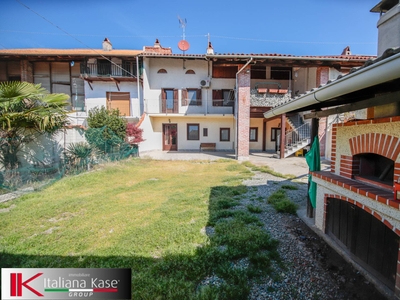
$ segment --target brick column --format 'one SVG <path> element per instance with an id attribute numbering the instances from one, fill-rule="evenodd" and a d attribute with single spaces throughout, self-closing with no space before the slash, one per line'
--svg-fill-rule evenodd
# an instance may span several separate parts
<path id="1" fill-rule="evenodd" d="M 237 141 L 237 158 L 239 161 L 248 160 L 249 158 L 249 138 L 250 116 L 250 72 L 245 72 L 248 70 L 250 71 L 250 66 L 249 65 L 238 74 L 238 104 L 237 111 L 238 109 L 237 134 L 238 132 Z"/>
<path id="2" fill-rule="evenodd" d="M 25 82 L 33 83 L 33 72 L 32 63 L 26 60 L 21 60 L 20 64 L 21 68 L 21 81 L 27 81 Z"/>

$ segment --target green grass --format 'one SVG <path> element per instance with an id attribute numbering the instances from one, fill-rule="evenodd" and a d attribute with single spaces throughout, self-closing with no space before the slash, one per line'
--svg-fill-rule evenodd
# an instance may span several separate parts
<path id="1" fill-rule="evenodd" d="M 298 190 L 298 187 L 294 185 L 292 185 L 285 184 L 281 186 L 282 189 L 291 190 Z"/>
<path id="2" fill-rule="evenodd" d="M 286 192 L 284 189 L 280 189 L 282 190 L 278 190 L 269 196 L 267 201 L 270 204 L 274 207 L 276 211 L 283 213 L 296 214 L 296 213 L 298 206 L 294 203 L 287 197 Z"/>
<path id="3" fill-rule="evenodd" d="M 275 171 L 268 166 L 257 166 L 248 161 L 245 161 L 241 164 L 249 168 L 253 171 L 258 171 L 263 173 L 267 173 L 277 177 L 289 179 L 293 179 L 297 177 L 296 176 L 291 174 L 283 174 Z"/>
<path id="4" fill-rule="evenodd" d="M 249 280 L 266 272 L 271 260 L 278 260 L 275 241 L 264 231 L 257 216 L 247 211 L 234 209 L 248 189 L 240 183 L 252 174 L 246 167 L 234 161 L 224 160 L 214 162 L 182 161 L 129 160 L 105 165 L 94 171 L 63 179 L 47 188 L 0 205 L 0 267 L 41 268 L 132 268 L 132 299 L 246 299 L 249 292 Z M 249 256 L 250 262 L 249 268 L 244 270 L 233 268 L 231 261 Z M 199 285 L 203 279 L 214 274 L 223 280 L 220 286 Z M 207 236 L 201 232 L 205 226 L 215 226 L 215 235 Z M 225 252 L 220 247 L 227 247 Z"/>
<path id="5" fill-rule="evenodd" d="M 254 213 L 260 213 L 262 212 L 262 208 L 258 206 L 256 206 L 249 204 L 251 205 L 247 205 L 247 208 L 249 212 Z"/>

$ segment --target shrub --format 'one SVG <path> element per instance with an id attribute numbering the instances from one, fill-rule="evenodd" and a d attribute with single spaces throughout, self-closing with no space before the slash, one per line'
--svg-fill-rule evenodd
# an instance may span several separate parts
<path id="1" fill-rule="evenodd" d="M 285 213 L 296 214 L 297 206 L 296 204 L 287 199 L 283 199 L 285 200 L 279 201 L 277 202 L 273 205 L 276 210 L 276 211 Z"/>
<path id="2" fill-rule="evenodd" d="M 139 144 L 139 143 L 144 141 L 143 136 L 143 129 L 142 129 L 136 126 L 138 125 L 132 123 L 128 123 L 126 127 L 126 132 L 127 142 L 132 145 L 135 144 Z"/>

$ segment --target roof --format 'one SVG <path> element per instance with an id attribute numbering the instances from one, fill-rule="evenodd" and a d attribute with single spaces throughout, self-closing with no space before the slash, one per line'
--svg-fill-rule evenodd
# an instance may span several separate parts
<path id="1" fill-rule="evenodd" d="M 190 59 L 190 58 L 195 59 L 238 59 L 247 60 L 251 58 L 261 60 L 273 59 L 292 60 L 310 60 L 327 61 L 358 62 L 364 62 L 376 58 L 376 56 L 368 55 L 335 55 L 313 56 L 301 56 L 286 54 L 269 53 L 257 54 L 251 53 L 247 54 L 241 53 L 232 53 L 210 54 L 177 54 L 155 53 L 141 53 L 140 56 L 145 57 L 175 58 Z"/>
<path id="2" fill-rule="evenodd" d="M 0 49 L 0 55 L 4 56 L 7 55 L 13 55 L 18 56 L 16 55 L 29 56 L 103 56 L 136 56 L 143 52 L 142 50 L 115 50 L 105 51 L 101 49 L 60 49 L 38 48 L 28 48 L 24 49 Z"/>
<path id="3" fill-rule="evenodd" d="M 306 111 L 311 109 L 329 107 L 347 103 L 348 102 L 354 102 L 356 98 L 354 93 L 362 89 L 366 89 L 400 78 L 397 65 L 400 57 L 400 48 L 389 48 L 379 57 L 375 59 L 371 59 L 366 61 L 363 66 L 352 68 L 348 74 L 340 75 L 334 80 L 330 80 L 325 84 L 313 89 L 286 102 L 277 104 L 267 113 L 263 115 L 268 118 L 281 114 L 296 111 Z M 348 82 L 348 79 L 354 79 L 355 75 L 359 77 L 364 76 L 362 80 L 363 87 L 358 88 Z M 376 68 L 381 67 L 382 73 L 389 76 L 376 75 Z M 376 90 L 372 89 L 368 95 L 370 97 Z M 318 97 L 329 94 L 332 96 L 324 96 L 324 99 Z M 347 82 L 340 88 L 337 87 L 344 82 Z M 368 75 L 368 80 L 364 77 Z M 394 85 L 398 85 L 396 80 Z M 346 98 L 346 94 L 351 95 Z M 307 99 L 313 99 L 309 102 Z M 313 104 L 312 102 L 318 103 Z"/>
<path id="4" fill-rule="evenodd" d="M 380 13 L 381 12 L 385 13 L 396 5 L 400 3 L 399 2 L 398 0 L 382 0 L 369 11 L 372 12 L 376 12 Z"/>

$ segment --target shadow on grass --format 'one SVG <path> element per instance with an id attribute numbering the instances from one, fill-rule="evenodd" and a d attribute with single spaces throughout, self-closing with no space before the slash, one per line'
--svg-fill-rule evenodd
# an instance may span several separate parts
<path id="1" fill-rule="evenodd" d="M 245 210 L 239 210 L 234 207 L 239 204 L 240 198 L 249 189 L 242 185 L 237 186 L 218 186 L 211 189 L 209 200 L 209 215 L 208 226 L 204 229 L 209 238 L 208 242 L 197 247 L 193 255 L 164 255 L 160 258 L 137 256 L 60 256 L 16 254 L 4 252 L 0 252 L 0 268 L 132 268 L 132 299 L 247 299 L 249 292 L 249 280 L 271 273 L 271 265 L 274 261 L 279 262 L 279 256 L 277 250 L 277 241 L 273 240 L 262 228 L 262 224 L 258 217 Z M 58 247 L 54 244 L 48 247 Z"/>

